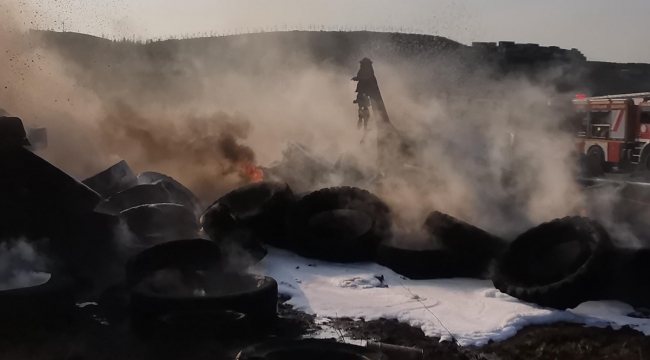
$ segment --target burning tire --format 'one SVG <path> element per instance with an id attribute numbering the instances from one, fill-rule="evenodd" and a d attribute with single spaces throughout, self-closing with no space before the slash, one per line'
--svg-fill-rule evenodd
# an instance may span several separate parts
<path id="1" fill-rule="evenodd" d="M 182 205 L 174 204 L 154 204 L 150 205 L 143 205 L 134 207 L 121 212 L 120 216 L 126 223 L 130 230 L 145 244 L 155 244 L 168 241 L 198 237 L 199 227 L 197 220 L 193 212 Z"/>
<path id="2" fill-rule="evenodd" d="M 197 205 L 188 199 L 183 192 L 177 189 L 173 184 L 166 181 L 159 181 L 152 184 L 145 184 L 132 187 L 117 193 L 112 196 L 99 206 L 98 210 L 106 213 L 117 214 L 124 210 L 144 205 L 159 204 L 175 204 L 184 206 L 194 214 Z"/>
<path id="3" fill-rule="evenodd" d="M 486 274 L 488 269 L 489 261 L 479 262 L 460 255 L 457 252 L 442 248 L 418 250 L 401 248 L 390 245 L 383 244 L 378 247 L 376 262 L 380 265 L 384 266 L 405 277 L 415 280 L 441 279 L 448 278 L 486 278 Z"/>
<path id="4" fill-rule="evenodd" d="M 493 280 L 495 287 L 501 291 L 521 300 L 559 309 L 573 308 L 583 302 L 593 299 L 596 295 L 596 283 L 599 269 L 607 262 L 607 257 L 613 246 L 608 234 L 599 223 L 585 218 L 575 217 L 569 217 L 542 224 L 520 235 L 505 251 L 497 267 Z"/>
<path id="5" fill-rule="evenodd" d="M 237 360 L 258 360 L 266 359 L 270 360 L 317 359 L 363 360 L 385 360 L 389 359 L 383 353 L 364 347 L 327 340 L 311 339 L 303 339 L 305 340 L 285 341 L 277 341 L 259 344 L 242 350 L 236 357 Z"/>
<path id="6" fill-rule="evenodd" d="M 295 196 L 287 184 L 272 182 L 260 182 L 237 189 L 223 196 L 209 207 L 202 218 L 203 228 L 210 238 L 225 246 L 237 245 L 252 254 L 258 261 L 266 255 L 266 251 L 262 243 L 284 248 L 288 247 L 285 227 L 286 215 L 295 203 Z"/>
<path id="7" fill-rule="evenodd" d="M 351 187 L 326 188 L 312 193 L 299 200 L 291 221 L 292 235 L 295 242 L 294 246 L 297 253 L 306 257 L 335 262 L 361 262 L 374 260 L 376 249 L 379 244 L 389 239 L 391 234 L 391 226 L 390 211 L 387 205 L 376 196 L 365 190 Z"/>
<path id="8" fill-rule="evenodd" d="M 506 242 L 498 237 L 478 228 L 446 214 L 434 211 L 427 218 L 425 222 L 425 227 L 433 237 L 437 239 L 447 248 L 468 258 L 479 260 L 482 259 L 491 259 L 497 257 L 506 248 Z"/>
<path id="9" fill-rule="evenodd" d="M 143 251 L 129 260 L 126 267 L 126 278 L 128 286 L 134 286 L 140 282 L 149 275 L 158 270 L 171 268 L 180 270 L 184 272 L 207 271 L 219 269 L 223 266 L 222 261 L 223 260 L 222 253 L 217 245 L 212 241 L 201 239 L 193 239 L 189 240 L 178 240 L 160 244 Z"/>
<path id="10" fill-rule="evenodd" d="M 277 314 L 278 285 L 274 279 L 267 277 L 221 272 L 190 273 L 182 274 L 164 269 L 140 282 L 131 292 L 131 300 L 132 318 L 136 331 L 148 332 L 161 318 L 170 314 L 209 313 L 228 311 L 243 314 L 258 327 L 264 327 L 274 324 Z"/>
<path id="11" fill-rule="evenodd" d="M 74 284 L 71 278 L 61 273 L 53 272 L 47 281 L 39 285 L 0 291 L 0 320 L 3 324 L 1 332 L 7 331 L 26 330 L 44 325 L 61 325 L 70 321 L 74 310 L 75 300 Z"/>

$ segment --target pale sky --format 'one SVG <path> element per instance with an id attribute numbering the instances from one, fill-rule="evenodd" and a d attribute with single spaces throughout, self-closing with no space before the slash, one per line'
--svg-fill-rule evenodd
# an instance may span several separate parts
<path id="1" fill-rule="evenodd" d="M 580 49 L 590 60 L 650 63 L 650 0 L 368 0 L 26 0 L 32 6 L 21 9 L 30 15 L 28 19 L 23 16 L 22 21 L 27 27 L 31 21 L 35 27 L 61 30 L 64 22 L 67 31 L 75 31 L 110 37 L 135 37 L 144 39 L 188 34 L 248 32 L 260 30 L 308 29 L 363 29 L 383 31 L 404 31 L 444 36 L 468 44 L 474 41 L 494 41 L 505 40 Z"/>

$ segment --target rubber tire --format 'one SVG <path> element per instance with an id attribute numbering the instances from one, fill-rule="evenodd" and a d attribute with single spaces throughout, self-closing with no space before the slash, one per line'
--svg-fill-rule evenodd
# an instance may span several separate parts
<path id="1" fill-rule="evenodd" d="M 608 264 L 601 269 L 600 273 L 601 283 L 599 300 L 615 300 L 624 302 L 636 308 L 650 308 L 650 249 L 634 249 L 620 248 L 615 250 L 609 259 Z"/>
<path id="2" fill-rule="evenodd" d="M 147 184 L 154 184 L 161 181 L 165 181 L 165 188 L 173 193 L 173 197 L 177 202 L 182 204 L 191 209 L 196 214 L 197 218 L 202 214 L 203 210 L 201 202 L 193 192 L 176 180 L 167 175 L 151 171 L 142 173 L 137 176 L 137 180 L 140 185 Z"/>
<path id="3" fill-rule="evenodd" d="M 241 293 L 218 296 L 207 296 L 201 297 L 193 296 L 187 297 L 170 295 L 170 296 L 156 294 L 149 290 L 141 283 L 131 290 L 131 301 L 132 323 L 136 331 L 149 331 L 156 323 L 156 319 L 163 315 L 175 312 L 192 311 L 211 311 L 226 310 L 238 312 L 244 314 L 259 327 L 265 327 L 274 325 L 277 318 L 278 288 L 277 282 L 269 277 L 257 277 L 252 275 L 231 273 L 223 275 L 232 277 L 232 281 L 242 282 L 244 277 L 248 281 L 256 281 L 257 287 Z"/>
<path id="4" fill-rule="evenodd" d="M 498 257 L 505 249 L 507 244 L 504 240 L 481 229 L 446 214 L 434 210 L 427 218 L 425 222 L 425 227 L 433 237 L 439 241 L 447 248 L 466 257 L 474 259 L 488 259 Z"/>
<path id="5" fill-rule="evenodd" d="M 145 205 L 166 203 L 167 204 L 176 204 L 184 206 L 193 213 L 196 218 L 196 204 L 188 200 L 184 193 L 176 188 L 173 184 L 166 181 L 159 181 L 152 184 L 144 184 L 131 187 L 115 194 L 98 206 L 98 211 L 114 214 L 118 214 L 124 210 L 139 206 Z"/>
<path id="6" fill-rule="evenodd" d="M 598 175 L 602 175 L 605 171 L 606 165 L 605 156 L 604 152 L 600 146 L 595 145 L 590 147 L 586 153 L 587 157 L 593 157 L 596 161 L 593 165 L 597 164 L 599 167 L 599 172 L 594 166 L 594 172 Z"/>
<path id="7" fill-rule="evenodd" d="M 194 214 L 190 209 L 178 204 L 152 204 L 138 206 L 125 210 L 120 213 L 120 218 L 124 220 L 131 232 L 137 236 L 142 243 L 149 246 L 168 241 L 199 237 L 199 224 Z"/>
<path id="8" fill-rule="evenodd" d="M 468 278 L 485 279 L 490 265 L 490 260 L 477 261 L 463 256 L 456 252 L 446 248 L 427 250 L 418 250 L 398 248 L 391 245 L 383 244 L 378 247 L 376 261 L 378 264 L 386 267 L 401 275 L 413 280 L 421 280 L 455 278 Z"/>
<path id="9" fill-rule="evenodd" d="M 296 198 L 291 189 L 286 183 L 272 182 L 260 182 L 237 189 L 223 196 L 213 203 L 206 211 L 201 221 L 203 228 L 210 238 L 218 242 L 225 241 L 233 232 L 250 231 L 249 237 L 239 237 L 238 241 L 243 248 L 254 254 L 263 250 L 262 258 L 266 253 L 266 249 L 259 246 L 259 242 L 282 248 L 288 248 L 287 235 L 285 225 L 287 216 L 295 206 Z"/>
<path id="10" fill-rule="evenodd" d="M 386 204 L 376 196 L 365 190 L 352 187 L 323 188 L 304 197 L 298 202 L 290 224 L 294 251 L 304 257 L 340 263 L 373 261 L 379 244 L 389 240 L 391 236 L 391 223 L 390 210 Z M 336 237 L 331 237 L 312 231 L 309 224 L 311 218 L 323 212 L 342 209 L 358 211 L 366 215 L 373 221 L 369 231 L 353 239 L 347 239 Z"/>
<path id="11" fill-rule="evenodd" d="M 613 248 L 610 237 L 603 227 L 597 222 L 586 218 L 576 217 L 567 217 L 542 224 L 522 234 L 506 249 L 495 270 L 493 281 L 495 287 L 502 292 L 527 302 L 535 303 L 542 306 L 556 308 L 562 310 L 575 307 L 583 302 L 591 300 L 597 297 L 598 279 L 598 270 L 606 264 Z M 578 259 L 574 259 L 562 278 L 541 280 L 541 278 L 535 279 L 526 269 L 529 262 L 539 256 L 541 246 L 569 243 L 567 240 L 576 240 L 581 247 Z M 547 264 L 547 268 L 558 268 L 557 263 Z"/>
<path id="12" fill-rule="evenodd" d="M 105 199 L 110 197 L 115 194 L 137 185 L 137 178 L 129 166 L 126 161 L 122 160 L 105 170 L 97 174 L 82 181 L 87 186 L 101 195 Z"/>
<path id="13" fill-rule="evenodd" d="M 75 307 L 75 284 L 69 276 L 63 273 L 52 271 L 50 279 L 45 283 L 37 286 L 0 291 L 0 320 L 2 324 L 0 333 L 8 332 L 19 332 L 26 331 L 46 325 L 51 326 L 65 325 L 71 321 Z"/>
<path id="14" fill-rule="evenodd" d="M 210 240 L 198 239 L 172 241 L 157 245 L 143 251 L 129 259 L 126 266 L 126 277 L 127 287 L 132 287 L 139 283 L 150 274 L 158 270 L 169 268 L 174 268 L 186 271 L 204 271 L 223 268 L 223 255 L 218 245 Z"/>
<path id="15" fill-rule="evenodd" d="M 364 347 L 349 344 L 341 343 L 332 340 L 312 339 L 302 339 L 304 340 L 272 341 L 252 346 L 240 351 L 236 358 L 238 360 L 261 360 L 265 359 L 272 360 L 306 359 L 315 360 L 326 359 L 349 360 L 389 360 L 383 353 Z"/>

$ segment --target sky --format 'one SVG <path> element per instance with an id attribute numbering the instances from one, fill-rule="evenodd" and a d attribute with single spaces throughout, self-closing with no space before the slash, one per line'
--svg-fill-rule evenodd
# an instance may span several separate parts
<path id="1" fill-rule="evenodd" d="M 399 31 L 444 36 L 466 44 L 476 41 L 513 41 L 580 49 L 590 60 L 624 62 L 650 62 L 650 0 L 399 0 L 137 0 L 8 0 L 18 3 L 22 25 L 26 27 L 73 31 L 113 38 L 123 37 L 145 39 L 265 31 L 302 29 Z"/>

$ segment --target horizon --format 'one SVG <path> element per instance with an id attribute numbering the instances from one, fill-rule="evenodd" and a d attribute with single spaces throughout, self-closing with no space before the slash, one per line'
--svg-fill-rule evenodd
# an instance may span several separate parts
<path id="1" fill-rule="evenodd" d="M 112 39 L 124 38 L 146 40 L 181 38 L 189 35 L 216 34 L 220 35 L 292 30 L 349 30 L 409 33 L 444 37 L 466 45 L 476 42 L 510 41 L 579 49 L 589 60 L 625 63 L 650 63 L 650 47 L 644 46 L 645 36 L 643 31 L 647 23 L 645 16 L 650 10 L 650 3 L 646 0 L 624 0 L 614 3 L 603 0 L 577 0 L 568 4 L 559 0 L 552 0 L 542 3 L 522 3 L 511 0 L 494 0 L 489 3 L 477 3 L 470 0 L 411 0 L 399 3 L 387 0 L 359 0 L 352 2 L 341 0 L 275 0 L 271 2 L 255 0 L 92 0 L 59 0 L 54 2 L 46 0 L 8 0 L 14 16 L 25 30 L 29 28 L 82 33 Z"/>

